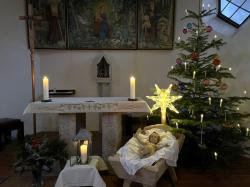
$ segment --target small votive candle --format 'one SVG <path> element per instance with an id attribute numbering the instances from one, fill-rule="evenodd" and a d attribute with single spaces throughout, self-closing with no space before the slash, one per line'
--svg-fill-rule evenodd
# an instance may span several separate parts
<path id="1" fill-rule="evenodd" d="M 211 97 L 208 98 L 209 102 L 209 105 L 211 105 Z"/>
<path id="2" fill-rule="evenodd" d="M 223 99 L 220 99 L 220 107 L 222 107 Z"/>
<path id="3" fill-rule="evenodd" d="M 215 152 L 214 153 L 215 160 L 217 160 L 218 154 L 219 153 Z"/>

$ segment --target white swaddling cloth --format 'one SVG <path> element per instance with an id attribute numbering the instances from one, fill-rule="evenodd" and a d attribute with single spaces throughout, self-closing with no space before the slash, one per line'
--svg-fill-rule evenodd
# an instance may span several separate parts
<path id="1" fill-rule="evenodd" d="M 139 150 L 143 145 L 140 144 L 137 139 L 133 137 L 122 147 L 117 151 L 120 157 L 120 161 L 123 167 L 127 172 L 129 175 L 133 175 L 140 169 L 145 166 L 149 166 L 153 164 L 155 162 L 162 158 L 166 160 L 166 163 L 170 166 L 176 166 L 176 163 L 178 159 L 178 155 L 179 151 L 178 143 L 175 137 L 168 130 L 167 132 L 161 129 L 157 128 L 153 128 L 151 129 L 146 131 L 145 135 L 141 134 L 139 135 L 146 140 L 148 140 L 150 134 L 154 132 L 156 132 L 160 135 L 161 139 L 159 143 L 156 145 L 168 145 L 158 150 L 152 155 L 146 158 L 140 158 Z"/>

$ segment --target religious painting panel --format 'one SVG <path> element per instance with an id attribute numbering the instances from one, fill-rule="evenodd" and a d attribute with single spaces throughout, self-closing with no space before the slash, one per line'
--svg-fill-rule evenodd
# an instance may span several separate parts
<path id="1" fill-rule="evenodd" d="M 137 0 L 69 0 L 68 3 L 68 43 L 70 49 L 136 49 L 137 45 Z"/>
<path id="2" fill-rule="evenodd" d="M 173 49 L 174 27 L 174 7 L 175 3 L 174 0 L 138 0 L 138 49 Z"/>
<path id="3" fill-rule="evenodd" d="M 34 40 L 35 44 L 35 48 L 50 49 L 63 49 L 67 47 L 66 44 L 66 0 L 27 0 L 27 5 L 30 1 L 31 2 L 33 6 L 33 15 L 40 18 L 34 21 L 34 32 L 35 36 Z"/>

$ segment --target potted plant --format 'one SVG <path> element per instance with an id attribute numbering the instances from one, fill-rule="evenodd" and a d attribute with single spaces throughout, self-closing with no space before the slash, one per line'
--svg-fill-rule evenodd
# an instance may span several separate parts
<path id="1" fill-rule="evenodd" d="M 66 151 L 65 150 L 66 145 L 62 140 L 58 139 L 59 138 L 50 140 L 46 139 L 41 140 L 35 137 L 30 136 L 26 136 L 24 144 L 21 146 L 19 151 L 17 155 L 17 160 L 15 164 L 14 165 L 17 171 L 21 172 L 26 171 L 31 171 L 33 177 L 32 186 L 37 187 L 41 187 L 43 184 L 42 178 L 41 176 L 43 167 L 44 168 L 48 168 L 45 170 L 49 171 L 54 161 L 59 159 L 60 161 L 62 160 L 66 160 L 68 156 Z M 60 145 L 60 147 L 56 148 L 55 149 L 55 145 Z"/>

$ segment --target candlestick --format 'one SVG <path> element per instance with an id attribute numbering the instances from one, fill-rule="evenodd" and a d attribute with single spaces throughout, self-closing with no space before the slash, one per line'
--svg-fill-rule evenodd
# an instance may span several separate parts
<path id="1" fill-rule="evenodd" d="M 184 62 L 185 70 L 186 71 L 187 66 L 187 62 Z"/>
<path id="2" fill-rule="evenodd" d="M 249 134 L 249 128 L 247 128 L 246 131 L 246 136 L 250 135 Z"/>
<path id="3" fill-rule="evenodd" d="M 43 99 L 44 101 L 49 100 L 49 80 L 45 75 L 43 78 Z"/>
<path id="4" fill-rule="evenodd" d="M 207 71 L 205 71 L 205 79 L 207 75 Z"/>
<path id="5" fill-rule="evenodd" d="M 209 105 L 211 105 L 211 97 L 208 98 L 209 102 Z"/>
<path id="6" fill-rule="evenodd" d="M 200 120 L 202 124 L 203 120 L 203 116 L 205 115 L 201 114 L 201 120 Z"/>
<path id="7" fill-rule="evenodd" d="M 220 107 L 222 107 L 223 99 L 220 99 Z"/>
<path id="8" fill-rule="evenodd" d="M 227 111 L 225 109 L 225 119 L 224 119 L 226 123 L 227 119 Z"/>
<path id="9" fill-rule="evenodd" d="M 215 160 L 217 160 L 218 154 L 219 153 L 215 152 L 214 153 Z"/>
<path id="10" fill-rule="evenodd" d="M 195 79 L 196 71 L 193 71 L 193 79 Z"/>
<path id="11" fill-rule="evenodd" d="M 88 145 L 84 144 L 80 146 L 81 160 L 81 161 L 84 165 L 87 161 L 87 146 Z"/>
<path id="12" fill-rule="evenodd" d="M 179 126 L 178 128 L 178 123 L 176 121 L 176 127 L 178 130 Z"/>
<path id="13" fill-rule="evenodd" d="M 132 76 L 130 79 L 130 99 L 134 100 L 135 98 L 135 78 Z"/>
<path id="14" fill-rule="evenodd" d="M 203 142 L 203 123 L 201 123 L 201 143 L 200 143 L 202 146 Z"/>

